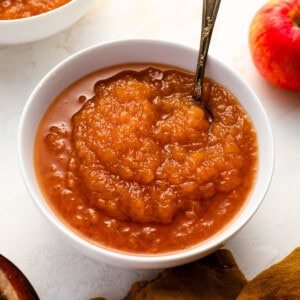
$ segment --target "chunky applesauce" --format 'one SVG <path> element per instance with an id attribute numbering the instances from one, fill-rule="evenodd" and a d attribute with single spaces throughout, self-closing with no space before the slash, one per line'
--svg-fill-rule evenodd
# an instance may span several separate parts
<path id="1" fill-rule="evenodd" d="M 52 10 L 61 6 L 71 1 L 72 0 L 37 0 L 0 0 L 0 20 L 6 20 L 24 18 L 34 16 Z"/>
<path id="2" fill-rule="evenodd" d="M 205 81 L 204 94 L 214 115 L 214 121 L 210 126 L 202 109 L 191 97 L 195 76 L 182 70 L 167 68 L 163 66 L 155 66 L 136 69 L 128 65 L 118 68 L 117 75 L 107 76 L 113 69 L 100 71 L 83 78 L 66 89 L 51 105 L 41 122 L 36 139 L 35 156 L 36 173 L 44 195 L 59 217 L 75 231 L 92 242 L 117 251 L 140 253 L 164 253 L 191 247 L 208 239 L 226 226 L 238 213 L 246 201 L 255 179 L 257 164 L 257 143 L 255 130 L 249 117 L 233 95 L 217 83 L 209 79 Z"/>

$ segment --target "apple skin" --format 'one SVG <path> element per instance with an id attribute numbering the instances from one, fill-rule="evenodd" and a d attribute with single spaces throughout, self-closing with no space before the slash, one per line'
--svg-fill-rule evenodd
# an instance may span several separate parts
<path id="1" fill-rule="evenodd" d="M 39 300 L 38 296 L 31 284 L 22 272 L 9 260 L 2 255 L 0 255 L 0 298 L 8 299 L 29 300 Z"/>
<path id="2" fill-rule="evenodd" d="M 250 52 L 254 63 L 258 71 L 266 80 L 275 85 L 284 88 L 292 90 L 300 90 L 300 0 L 271 0 L 264 5 L 255 15 L 250 25 L 249 36 L 249 40 Z"/>

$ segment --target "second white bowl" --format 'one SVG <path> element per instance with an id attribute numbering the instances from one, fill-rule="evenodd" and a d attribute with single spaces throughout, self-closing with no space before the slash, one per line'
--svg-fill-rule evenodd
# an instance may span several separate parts
<path id="1" fill-rule="evenodd" d="M 50 36 L 68 27 L 74 23 L 87 12 L 94 0 L 73 0 L 55 9 L 35 16 L 24 18 L 9 20 L 0 20 L 0 44 L 17 44 L 30 42 L 42 39 Z"/>

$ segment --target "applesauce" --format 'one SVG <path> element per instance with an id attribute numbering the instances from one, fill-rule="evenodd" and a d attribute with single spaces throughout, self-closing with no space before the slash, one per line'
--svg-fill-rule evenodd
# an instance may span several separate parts
<path id="1" fill-rule="evenodd" d="M 258 150 L 255 130 L 249 117 L 232 94 L 211 79 L 205 79 L 204 93 L 215 119 L 211 126 L 205 118 L 203 110 L 191 97 L 195 76 L 185 71 L 164 66 L 124 65 L 93 73 L 76 82 L 60 94 L 47 111 L 40 124 L 36 138 L 35 157 L 36 174 L 45 197 L 58 216 L 73 230 L 93 243 L 118 251 L 150 254 L 177 251 L 193 246 L 206 240 L 224 228 L 238 213 L 245 203 L 255 180 Z"/>
<path id="2" fill-rule="evenodd" d="M 39 14 L 44 13 L 59 7 L 71 1 L 72 0 L 37 0 L 39 1 L 33 0 L 0 0 L 0 20 L 7 20 L 23 18 L 34 16 Z"/>

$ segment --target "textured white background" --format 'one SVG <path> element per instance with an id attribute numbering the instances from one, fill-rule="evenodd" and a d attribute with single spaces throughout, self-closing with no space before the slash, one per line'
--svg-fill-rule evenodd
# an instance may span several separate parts
<path id="1" fill-rule="evenodd" d="M 0 46 L 0 225 L 0 252 L 18 265 L 31 281 L 42 299 L 74 300 L 87 299 L 92 296 L 101 295 L 111 300 L 121 299 L 126 293 L 131 283 L 136 280 L 151 278 L 156 271 L 128 270 L 115 267 L 85 257 L 62 240 L 44 219 L 33 203 L 22 181 L 17 158 L 17 135 L 19 119 L 26 100 L 37 83 L 56 64 L 73 53 L 86 47 L 100 42 L 119 39 L 143 37 L 174 41 L 197 48 L 199 43 L 202 0 L 97 0 L 88 13 L 77 23 L 63 32 L 41 41 L 22 45 Z M 260 6 L 264 4 L 264 0 L 241 1 L 237 0 L 223 0 L 209 52 L 233 68 L 252 86 L 260 98 L 269 116 L 275 139 L 276 162 L 272 183 L 264 202 L 256 214 L 241 232 L 225 246 L 232 250 L 238 263 L 249 279 L 267 267 L 285 256 L 300 244 L 300 124 L 300 93 L 282 90 L 266 83 L 257 73 L 251 60 L 248 47 L 248 29 L 252 18 Z"/>

